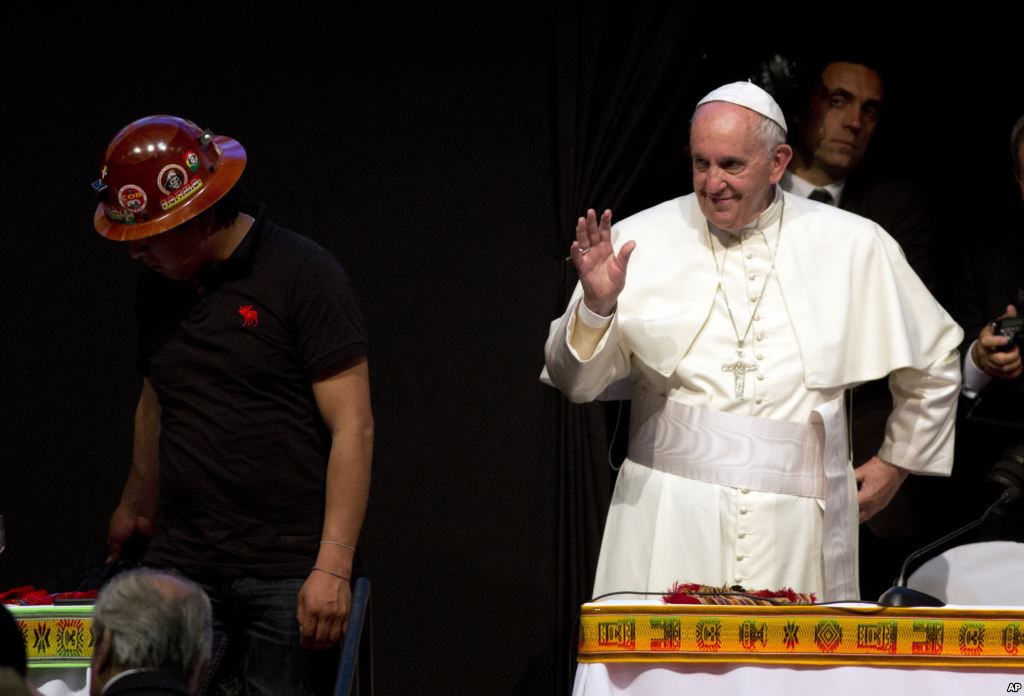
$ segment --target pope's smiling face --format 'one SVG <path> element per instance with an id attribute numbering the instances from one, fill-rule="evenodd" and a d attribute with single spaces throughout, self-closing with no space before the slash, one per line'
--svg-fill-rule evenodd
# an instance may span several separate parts
<path id="1" fill-rule="evenodd" d="M 711 223 L 723 230 L 734 232 L 752 223 L 768 206 L 772 200 L 773 186 L 779 182 L 792 155 L 791 149 L 784 144 L 769 148 L 758 138 L 757 129 L 763 117 L 748 108 L 725 102 L 709 102 L 698 108 L 691 127 L 691 147 L 694 189 L 702 212 Z"/>

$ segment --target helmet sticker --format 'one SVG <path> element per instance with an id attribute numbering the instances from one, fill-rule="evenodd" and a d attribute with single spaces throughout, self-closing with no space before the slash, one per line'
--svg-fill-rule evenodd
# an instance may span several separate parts
<path id="1" fill-rule="evenodd" d="M 193 178 L 185 185 L 180 188 L 172 194 L 162 199 L 160 203 L 162 210 L 167 211 L 181 203 L 187 199 L 202 187 L 203 183 L 202 179 L 198 178 Z"/>
<path id="2" fill-rule="evenodd" d="M 190 171 L 194 172 L 198 170 L 200 166 L 200 161 L 198 156 L 195 152 L 191 151 L 187 151 L 185 155 L 185 161 Z"/>
<path id="3" fill-rule="evenodd" d="M 104 210 L 106 217 L 113 222 L 120 224 L 134 224 L 136 221 L 134 213 L 132 211 L 121 208 L 115 206 L 105 205 Z"/>
<path id="4" fill-rule="evenodd" d="M 157 178 L 157 184 L 162 193 L 169 195 L 181 189 L 188 181 L 189 177 L 185 170 L 182 166 L 175 164 L 169 164 L 162 168 Z"/>
<path id="5" fill-rule="evenodd" d="M 127 184 L 120 188 L 117 195 L 117 200 L 124 209 L 131 211 L 140 211 L 146 208 L 147 202 L 147 196 L 141 187 L 133 184 Z"/>

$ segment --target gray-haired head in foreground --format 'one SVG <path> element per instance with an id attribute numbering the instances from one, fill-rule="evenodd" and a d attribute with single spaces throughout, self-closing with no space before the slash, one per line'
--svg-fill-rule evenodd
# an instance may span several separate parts
<path id="1" fill-rule="evenodd" d="M 212 646 L 211 602 L 201 588 L 194 583 L 171 573 L 148 569 L 137 569 L 118 575 L 101 590 L 93 613 L 94 629 L 98 637 L 105 629 L 110 631 L 113 664 L 120 670 L 143 668 L 164 670 L 179 675 L 188 685 L 197 686 L 202 671 L 209 660 Z"/>

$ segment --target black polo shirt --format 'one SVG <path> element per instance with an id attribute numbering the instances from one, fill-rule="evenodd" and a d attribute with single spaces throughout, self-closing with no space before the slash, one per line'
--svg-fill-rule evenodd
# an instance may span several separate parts
<path id="1" fill-rule="evenodd" d="M 272 578 L 305 576 L 315 559 L 322 529 L 327 460 L 331 439 L 314 399 L 311 381 L 340 367 L 348 358 L 368 352 L 364 321 L 346 273 L 330 254 L 311 241 L 269 221 L 261 208 L 253 212 L 257 220 L 231 258 L 207 269 L 192 283 L 175 282 L 145 268 L 140 277 L 137 301 L 139 333 L 138 368 L 155 387 L 161 408 L 160 459 L 160 505 L 155 533 L 144 560 L 150 564 L 174 567 L 190 575 L 212 579 L 248 576 Z"/>

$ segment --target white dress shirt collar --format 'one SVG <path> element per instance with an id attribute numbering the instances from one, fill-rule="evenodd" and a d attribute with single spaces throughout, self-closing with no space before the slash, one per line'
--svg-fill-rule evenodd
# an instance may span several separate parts
<path id="1" fill-rule="evenodd" d="M 824 189 L 830 193 L 838 207 L 845 185 L 845 180 L 840 180 L 824 186 L 816 186 L 788 170 L 784 172 L 780 185 L 784 190 L 800 197 L 807 198 L 815 189 L 820 188 Z"/>

